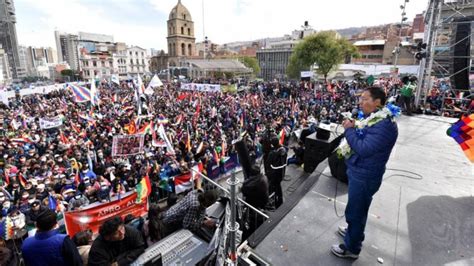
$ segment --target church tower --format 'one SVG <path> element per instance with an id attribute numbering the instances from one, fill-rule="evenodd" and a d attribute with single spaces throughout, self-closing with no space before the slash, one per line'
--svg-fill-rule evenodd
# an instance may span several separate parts
<path id="1" fill-rule="evenodd" d="M 195 47 L 194 24 L 190 13 L 186 7 L 181 3 L 181 0 L 178 0 L 177 4 L 171 11 L 167 22 L 168 30 L 167 44 L 168 42 L 168 55 L 170 58 L 170 65 L 173 66 L 173 65 L 177 66 L 179 58 L 188 57 L 195 57 Z"/>

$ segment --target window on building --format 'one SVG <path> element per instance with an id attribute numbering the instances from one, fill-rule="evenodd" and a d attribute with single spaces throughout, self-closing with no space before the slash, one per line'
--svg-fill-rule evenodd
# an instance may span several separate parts
<path id="1" fill-rule="evenodd" d="M 189 37 L 191 34 L 191 30 L 192 29 L 188 28 L 188 33 Z"/>
<path id="2" fill-rule="evenodd" d="M 188 44 L 188 54 L 190 57 L 193 53 L 192 52 L 192 44 Z"/>
<path id="3" fill-rule="evenodd" d="M 181 45 L 181 55 L 183 55 L 183 56 L 187 54 L 184 52 L 186 52 L 185 49 L 185 45 L 183 42 Z"/>
<path id="4" fill-rule="evenodd" d="M 101 66 L 104 67 L 105 67 L 105 61 L 101 61 Z"/>
<path id="5" fill-rule="evenodd" d="M 136 64 L 139 65 L 140 63 L 139 64 L 139 59 L 136 59 Z"/>
<path id="6" fill-rule="evenodd" d="M 96 67 L 97 67 L 97 62 L 95 61 L 93 61 L 93 66 Z"/>
<path id="7" fill-rule="evenodd" d="M 142 65 L 145 65 L 145 59 L 142 59 Z"/>
<path id="8" fill-rule="evenodd" d="M 135 52 L 135 55 L 138 56 L 138 52 Z"/>
<path id="9" fill-rule="evenodd" d="M 109 66 L 112 67 L 113 67 L 113 61 L 109 61 Z"/>
<path id="10" fill-rule="evenodd" d="M 186 19 L 186 14 L 183 14 L 183 17 L 185 21 Z"/>
<path id="11" fill-rule="evenodd" d="M 133 53 L 132 52 L 131 50 L 129 53 L 129 54 L 131 57 Z"/>
<path id="12" fill-rule="evenodd" d="M 181 34 L 184 35 L 184 27 L 181 27 Z"/>
<path id="13" fill-rule="evenodd" d="M 133 64 L 133 59 L 130 59 L 130 64 L 133 65 L 134 63 Z"/>
<path id="14" fill-rule="evenodd" d="M 141 56 L 144 57 L 144 52 L 141 52 Z"/>

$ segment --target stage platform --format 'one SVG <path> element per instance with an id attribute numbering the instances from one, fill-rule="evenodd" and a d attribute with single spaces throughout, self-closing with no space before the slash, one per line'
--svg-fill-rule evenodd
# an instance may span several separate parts
<path id="1" fill-rule="evenodd" d="M 399 130 L 399 137 L 388 164 L 386 172 L 382 186 L 375 196 L 370 210 L 363 249 L 357 261 L 337 258 L 330 251 L 330 245 L 342 242 L 342 238 L 336 233 L 338 225 L 345 225 L 345 220 L 335 214 L 343 215 L 347 199 L 347 186 L 342 183 L 337 183 L 337 196 L 334 202 L 337 180 L 332 178 L 325 161 L 310 177 L 304 176 L 302 168 L 289 170 L 291 176 L 297 175 L 304 178 L 316 177 L 317 181 L 298 203 L 265 238 L 254 248 L 256 253 L 274 265 L 379 265 L 382 259 L 384 265 L 474 265 L 474 166 L 470 163 L 454 140 L 446 135 L 446 130 L 455 119 L 427 116 L 403 116 L 398 120 Z M 285 190 L 292 187 L 285 183 Z"/>

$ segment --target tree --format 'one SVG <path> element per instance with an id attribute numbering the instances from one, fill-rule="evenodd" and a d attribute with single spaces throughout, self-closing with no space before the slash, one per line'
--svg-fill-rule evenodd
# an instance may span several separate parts
<path id="1" fill-rule="evenodd" d="M 253 70 L 253 74 L 257 75 L 260 71 L 260 68 L 257 59 L 253 57 L 243 56 L 244 57 L 239 57 L 238 60 L 247 67 Z"/>
<path id="2" fill-rule="evenodd" d="M 61 71 L 61 75 L 64 76 L 66 76 L 73 77 L 75 73 L 73 70 L 69 69 L 65 69 Z"/>
<path id="3" fill-rule="evenodd" d="M 287 74 L 293 78 L 299 78 L 300 71 L 307 70 L 313 65 L 316 64 L 318 73 L 324 76 L 325 81 L 329 72 L 337 68 L 340 63 L 344 62 L 345 58 L 349 56 L 358 57 L 359 55 L 355 46 L 345 39 L 341 38 L 337 38 L 337 33 L 332 31 L 324 31 L 307 37 L 296 46 L 290 58 L 289 64 L 287 68 Z"/>

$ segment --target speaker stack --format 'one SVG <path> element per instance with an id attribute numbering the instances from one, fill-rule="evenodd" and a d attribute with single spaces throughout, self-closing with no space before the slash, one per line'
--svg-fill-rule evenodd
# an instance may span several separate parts
<path id="1" fill-rule="evenodd" d="M 324 161 L 339 144 L 343 136 L 336 137 L 332 134 L 326 138 L 320 138 L 321 136 L 326 137 L 320 133 L 318 134 L 316 132 L 306 137 L 305 143 L 304 162 L 304 171 L 308 173 L 312 173 L 322 161 Z"/>
<path id="2" fill-rule="evenodd" d="M 453 89 L 462 90 L 468 90 L 470 87 L 469 76 L 471 65 L 471 30 L 474 17 L 472 16 L 469 17 L 454 19 L 452 28 L 453 26 L 451 37 L 451 51 L 452 58 L 451 76 L 451 84 Z"/>

